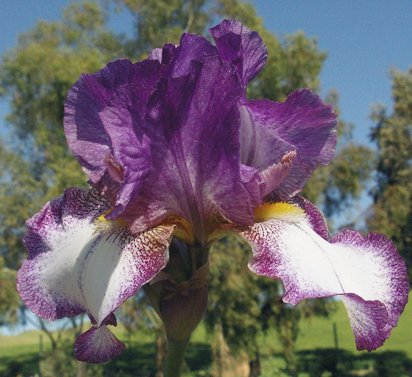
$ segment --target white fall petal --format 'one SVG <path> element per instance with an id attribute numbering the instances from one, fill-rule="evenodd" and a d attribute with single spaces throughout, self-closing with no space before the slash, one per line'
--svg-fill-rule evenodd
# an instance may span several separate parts
<path id="1" fill-rule="evenodd" d="M 105 221 L 101 214 L 107 212 L 108 204 L 94 193 L 76 189 L 68 189 L 63 196 L 49 203 L 37 214 L 28 221 L 25 243 L 29 251 L 29 257 L 23 264 L 18 273 L 17 287 L 21 297 L 27 306 L 40 317 L 51 320 L 86 313 L 93 319 L 95 329 L 102 327 L 99 331 L 88 331 L 82 335 L 81 342 L 90 344 L 96 341 L 96 349 L 103 351 L 96 357 L 101 361 L 108 355 L 122 350 L 115 338 L 108 334 L 106 329 L 107 319 L 125 300 L 135 294 L 141 286 L 151 280 L 168 263 L 168 248 L 173 232 L 173 226 L 159 226 L 133 236 L 127 227 L 118 223 Z M 108 340 L 107 347 L 97 347 L 104 339 Z"/>
<path id="2" fill-rule="evenodd" d="M 285 303 L 296 304 L 304 299 L 343 295 L 357 343 L 358 348 L 371 350 L 380 346 L 389 335 L 391 329 L 395 326 L 407 300 L 409 287 L 407 282 L 406 267 L 391 241 L 380 235 L 371 234 L 365 237 L 354 231 L 345 231 L 337 235 L 329 242 L 321 237 L 312 229 L 309 219 L 301 209 L 291 204 L 278 203 L 266 208 L 265 221 L 260 222 L 251 227 L 240 229 L 240 235 L 250 243 L 253 253 L 248 267 L 257 274 L 282 280 L 285 292 L 283 298 Z"/>

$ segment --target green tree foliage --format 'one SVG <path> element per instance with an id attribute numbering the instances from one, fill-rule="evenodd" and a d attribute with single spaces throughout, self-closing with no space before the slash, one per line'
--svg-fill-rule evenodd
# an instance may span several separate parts
<path id="1" fill-rule="evenodd" d="M 40 180 L 38 175 L 39 167 L 35 164 L 28 161 L 21 156 L 8 149 L 4 144 L 0 142 L 0 199 L 2 203 L 0 213 L 0 253 L 4 258 L 5 265 L 10 268 L 17 269 L 19 262 L 19 258 L 23 249 L 22 238 L 24 231 L 23 227 L 25 219 L 29 218 L 38 207 L 38 202 L 45 187 L 45 183 Z"/>
<path id="2" fill-rule="evenodd" d="M 4 266 L 4 259 L 0 257 L 0 325 L 16 322 L 17 314 L 19 306 L 19 299 L 15 287 L 16 272 Z"/>
<path id="3" fill-rule="evenodd" d="M 228 343 L 235 351 L 244 350 L 255 352 L 254 340 L 262 329 L 263 322 L 257 321 L 264 303 L 259 304 L 259 297 L 260 291 L 257 287 L 258 276 L 250 273 L 247 267 L 250 250 L 244 243 L 233 237 L 229 237 L 214 245 L 210 255 L 209 304 L 206 320 L 207 324 L 211 330 L 218 324 L 222 329 L 224 337 Z M 273 296 L 277 297 L 278 293 Z"/>
<path id="4" fill-rule="evenodd" d="M 39 370 L 42 377 L 100 377 L 104 377 L 104 366 L 99 364 L 87 364 L 75 360 L 72 355 L 72 347 L 71 342 L 66 342 L 63 346 L 50 352 L 44 357 L 43 357 L 39 363 Z"/>
<path id="5" fill-rule="evenodd" d="M 206 6 L 207 0 L 137 0 L 114 0 L 121 8 L 125 7 L 130 11 L 134 18 L 136 38 L 127 42 L 128 51 L 128 55 L 135 58 L 143 58 L 153 48 L 162 46 L 166 43 L 178 43 L 182 32 L 188 32 L 202 34 L 211 17 L 211 13 L 206 11 Z"/>
<path id="6" fill-rule="evenodd" d="M 371 137 L 378 149 L 378 155 L 376 168 L 377 172 L 377 180 L 376 185 L 372 192 L 373 200 L 373 212 L 368 223 L 370 229 L 387 235 L 395 242 L 401 253 L 408 262 L 410 275 L 412 278 L 412 69 L 406 72 L 392 71 L 392 96 L 394 103 L 392 112 L 388 114 L 384 108 L 378 106 L 372 115 L 377 124 L 372 131 Z"/>

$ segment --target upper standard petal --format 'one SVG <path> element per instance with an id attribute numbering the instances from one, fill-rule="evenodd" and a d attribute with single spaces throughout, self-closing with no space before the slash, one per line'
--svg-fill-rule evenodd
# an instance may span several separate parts
<path id="1" fill-rule="evenodd" d="M 160 74 L 160 63 L 154 59 L 134 64 L 125 59 L 110 63 L 101 70 L 94 74 L 85 74 L 78 80 L 69 92 L 65 103 L 64 124 L 67 141 L 70 148 L 88 175 L 92 184 L 98 184 L 107 170 L 106 159 L 110 154 L 117 158 L 117 142 L 121 142 L 124 138 L 117 139 L 118 133 L 117 121 L 118 114 L 112 115 L 113 125 L 109 124 L 111 120 L 111 113 L 105 109 L 124 93 L 124 87 L 133 86 L 133 98 L 126 97 L 125 100 L 134 100 L 133 105 L 136 110 L 134 117 L 145 117 L 142 112 L 150 94 L 154 89 Z M 124 124 L 122 131 L 131 133 L 132 121 Z M 131 102 L 123 104 L 130 107 Z"/>
<path id="2" fill-rule="evenodd" d="M 234 20 L 225 20 L 209 30 L 215 41 L 220 54 L 224 59 L 232 63 L 235 67 L 243 86 L 246 87 L 249 81 L 253 79 L 263 67 L 266 62 L 268 53 L 267 49 L 258 33 L 249 29 L 238 21 Z"/>
<path id="3" fill-rule="evenodd" d="M 208 230 L 207 221 L 220 216 L 231 223 L 252 224 L 254 207 L 262 202 L 262 193 L 272 198 L 288 199 L 299 192 L 318 164 L 327 164 L 333 157 L 336 138 L 336 120 L 331 107 L 324 105 L 319 98 L 308 90 L 295 91 L 283 103 L 261 100 L 248 102 L 244 97 L 244 86 L 262 67 L 266 59 L 266 49 L 259 35 L 236 21 L 227 20 L 210 30 L 216 41 L 217 47 L 201 36 L 184 33 L 178 46 L 168 44 L 154 51 L 147 60 L 134 64 L 126 59 L 112 63 L 94 75 L 84 75 L 69 93 L 65 109 L 65 130 L 70 147 L 88 174 L 91 182 L 115 206 L 109 218 L 124 217 L 133 225 L 133 230 L 139 232 L 158 224 L 168 216 L 180 216 L 187 220 L 201 239 Z M 295 155 L 287 167 L 283 162 L 284 156 Z"/>
<path id="4" fill-rule="evenodd" d="M 253 219 L 253 208 L 261 202 L 262 197 L 258 172 L 256 168 L 242 169 L 239 158 L 239 112 L 237 104 L 243 95 L 242 85 L 231 63 L 222 59 L 216 47 L 202 37 L 184 33 L 179 46 L 167 45 L 161 50 L 154 51 L 148 60 L 135 64 L 126 60 L 112 63 L 95 75 L 86 75 L 79 80 L 69 94 L 66 106 L 65 128 L 69 145 L 89 175 L 92 183 L 110 200 L 115 209 L 108 215 L 111 220 L 120 216 L 131 223 L 134 232 L 140 232 L 158 224 L 167 217 L 180 216 L 188 221 L 198 238 L 205 239 L 208 228 L 207 221 L 216 222 L 216 217 L 242 224 L 251 224 Z"/>
<path id="5" fill-rule="evenodd" d="M 189 72 L 186 76 L 162 78 L 148 104 L 144 132 L 150 142 L 150 149 L 152 165 L 139 194 L 135 196 L 123 213 L 121 217 L 132 220 L 136 230 L 148 227 L 168 216 L 179 216 L 184 218 L 190 223 L 197 238 L 204 241 L 208 229 L 207 222 L 221 216 L 230 221 L 242 224 L 252 223 L 253 217 L 253 209 L 261 200 L 260 191 L 251 187 L 259 183 L 252 178 L 259 173 L 248 171 L 247 178 L 243 173 L 239 158 L 239 116 L 237 103 L 242 94 L 242 89 L 235 73 L 227 62 L 221 60 L 218 56 L 208 55 L 203 62 L 192 61 Z"/>

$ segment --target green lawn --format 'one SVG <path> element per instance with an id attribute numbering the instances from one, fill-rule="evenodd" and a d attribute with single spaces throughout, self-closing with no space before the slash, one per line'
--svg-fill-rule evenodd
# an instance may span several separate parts
<path id="1" fill-rule="evenodd" d="M 356 351 L 353 335 L 351 331 L 345 309 L 342 304 L 338 302 L 338 310 L 328 318 L 315 318 L 301 321 L 300 334 L 297 344 L 297 350 L 304 363 L 310 363 L 314 360 L 336 354 L 334 350 L 333 323 L 336 323 L 340 353 L 345 359 L 350 358 L 352 364 L 358 362 L 367 368 L 371 361 L 384 357 L 390 358 L 394 355 L 412 360 L 412 304 L 409 303 L 398 325 L 394 330 L 390 339 L 378 350 L 372 353 Z M 10 372 L 13 368 L 14 363 L 25 367 L 19 370 L 24 377 L 29 376 L 30 368 L 34 368 L 38 363 L 41 347 L 45 355 L 50 348 L 50 343 L 46 336 L 39 331 L 31 331 L 15 336 L 0 336 L 0 376 L 9 377 L 15 377 Z M 119 365 L 125 368 L 130 367 L 130 359 L 141 360 L 140 368 L 145 369 L 149 368 L 153 358 L 154 347 L 151 334 L 137 333 L 129 340 L 120 325 L 115 331 L 116 335 L 128 344 L 133 343 L 126 355 L 111 367 L 109 362 L 106 366 L 118 370 Z M 187 374 L 187 376 L 207 376 L 200 371 L 207 370 L 210 362 L 210 340 L 206 334 L 205 328 L 201 324 L 192 337 L 192 344 L 188 354 L 188 364 L 192 368 L 199 371 L 195 374 Z M 262 342 L 264 377 L 272 377 L 275 370 L 283 367 L 285 362 L 279 357 L 272 357 L 281 350 L 275 332 L 262 340 Z M 143 373 L 142 376 L 149 375 Z"/>

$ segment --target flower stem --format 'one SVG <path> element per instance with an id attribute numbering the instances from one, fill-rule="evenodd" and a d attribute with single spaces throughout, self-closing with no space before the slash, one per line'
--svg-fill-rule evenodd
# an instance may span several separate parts
<path id="1" fill-rule="evenodd" d="M 188 343 L 188 341 L 176 341 L 168 340 L 168 349 L 167 353 L 165 366 L 164 377 L 180 377 L 181 375 L 182 368 L 184 357 L 185 350 Z"/>

